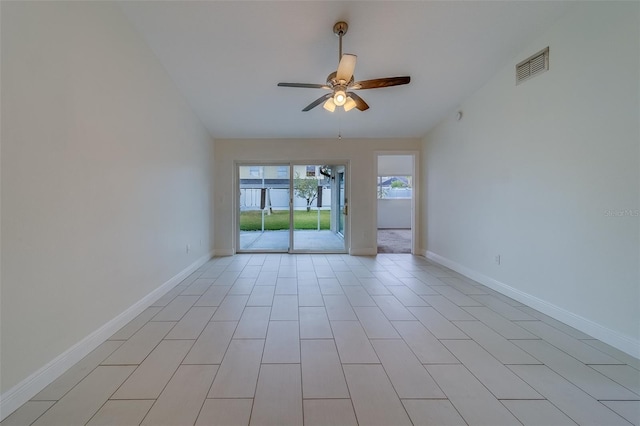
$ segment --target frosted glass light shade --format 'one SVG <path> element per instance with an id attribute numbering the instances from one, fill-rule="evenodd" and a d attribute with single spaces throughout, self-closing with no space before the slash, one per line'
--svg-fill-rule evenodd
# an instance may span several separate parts
<path id="1" fill-rule="evenodd" d="M 348 97 L 345 102 L 344 106 L 344 110 L 347 111 L 349 111 L 355 107 L 356 107 L 356 102 L 350 97 Z"/>
<path id="2" fill-rule="evenodd" d="M 323 105 L 323 108 L 328 111 L 333 112 L 335 111 L 336 106 L 334 102 L 333 98 L 329 98 Z"/>

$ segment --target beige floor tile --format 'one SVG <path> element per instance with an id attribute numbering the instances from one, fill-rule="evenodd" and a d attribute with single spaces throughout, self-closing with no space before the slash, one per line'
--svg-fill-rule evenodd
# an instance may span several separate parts
<path id="1" fill-rule="evenodd" d="M 33 401 L 33 400 L 25 403 L 1 422 L 0 423 L 1 426 L 23 426 L 32 424 L 36 420 L 53 405 L 56 401 Z"/>
<path id="2" fill-rule="evenodd" d="M 426 295 L 421 297 L 425 300 L 442 315 L 450 321 L 465 321 L 476 320 L 469 313 L 443 296 Z"/>
<path id="3" fill-rule="evenodd" d="M 192 340 L 164 340 L 157 346 L 112 397 L 112 399 L 154 399 L 158 397 L 169 380 L 194 343 Z"/>
<path id="4" fill-rule="evenodd" d="M 276 282 L 275 295 L 296 295 L 298 287 L 297 278 L 285 278 L 279 277 Z"/>
<path id="5" fill-rule="evenodd" d="M 198 278 L 191 283 L 184 291 L 180 293 L 180 295 L 187 296 L 192 295 L 196 295 L 200 296 L 210 288 L 215 280 L 216 279 L 210 278 Z"/>
<path id="6" fill-rule="evenodd" d="M 480 321 L 507 339 L 538 339 L 540 338 L 522 328 L 518 324 L 511 321 L 486 307 L 464 307 L 464 309 Z"/>
<path id="7" fill-rule="evenodd" d="M 182 339 L 193 340 L 197 339 L 213 315 L 216 309 L 215 307 L 192 307 L 174 327 L 167 335 L 164 339 Z"/>
<path id="8" fill-rule="evenodd" d="M 315 307 L 324 306 L 324 301 L 320 289 L 319 285 L 315 283 L 311 285 L 301 285 L 299 281 L 298 292 L 298 303 L 300 307 Z"/>
<path id="9" fill-rule="evenodd" d="M 344 370 L 351 397 L 359 425 L 363 426 L 370 425 L 391 425 L 398 426 L 412 424 L 402 404 L 381 365 L 344 365 Z"/>
<path id="10" fill-rule="evenodd" d="M 450 401 L 445 400 L 411 399 L 407 399 L 402 402 L 409 415 L 414 425 L 461 426 L 466 426 L 467 424 L 453 406 Z"/>
<path id="11" fill-rule="evenodd" d="M 262 361 L 262 363 L 300 363 L 300 348 L 299 325 L 297 321 L 270 321 L 267 334 Z"/>
<path id="12" fill-rule="evenodd" d="M 247 306 L 272 306 L 275 289 L 275 286 L 262 286 L 256 285 L 253 290 L 247 302 Z"/>
<path id="13" fill-rule="evenodd" d="M 362 287 L 364 287 L 367 293 L 372 296 L 377 295 L 391 295 L 391 292 L 383 285 L 379 279 L 375 278 L 362 278 L 358 280 L 361 282 Z"/>
<path id="14" fill-rule="evenodd" d="M 420 296 L 423 295 L 435 295 L 439 294 L 434 288 L 426 284 L 418 278 L 411 277 L 409 278 L 403 278 L 400 280 L 400 284 L 403 284 L 416 294 Z"/>
<path id="15" fill-rule="evenodd" d="M 274 286 L 276 285 L 279 266 L 268 263 L 264 264 L 262 272 L 259 275 L 256 280 L 256 285 L 261 285 Z"/>
<path id="16" fill-rule="evenodd" d="M 202 295 L 194 305 L 195 306 L 220 306 L 231 287 L 232 286 L 221 286 L 213 285 Z"/>
<path id="17" fill-rule="evenodd" d="M 298 320 L 298 297 L 295 295 L 275 295 L 273 301 L 273 305 L 271 311 L 271 320 L 291 320 L 295 321 Z"/>
<path id="18" fill-rule="evenodd" d="M 341 362 L 344 364 L 351 363 L 378 363 L 380 362 L 376 355 L 374 350 L 362 327 L 358 321 L 331 321 L 331 325 Z"/>
<path id="19" fill-rule="evenodd" d="M 474 341 L 468 340 L 451 340 L 442 342 L 464 365 L 485 386 L 499 399 L 544 399 L 538 393 L 506 367 L 492 356 Z"/>
<path id="20" fill-rule="evenodd" d="M 336 272 L 334 272 L 332 268 L 328 266 L 324 267 L 315 267 L 315 272 L 319 279 L 320 278 L 331 278 L 336 276 Z"/>
<path id="21" fill-rule="evenodd" d="M 240 277 L 247 278 L 254 278 L 258 277 L 260 272 L 261 272 L 261 265 L 249 265 L 247 264 L 242 270 Z"/>
<path id="22" fill-rule="evenodd" d="M 130 338 L 141 328 L 154 316 L 163 308 L 160 307 L 153 306 L 146 309 L 140 314 L 123 327 L 117 332 L 112 335 L 108 340 L 126 340 Z"/>
<path id="23" fill-rule="evenodd" d="M 236 295 L 250 295 L 255 285 L 256 278 L 238 278 L 233 285 L 227 294 Z"/>
<path id="24" fill-rule="evenodd" d="M 452 322 L 448 320 L 432 307 L 412 307 L 408 309 L 437 339 L 469 339 L 469 337 L 456 327 Z"/>
<path id="25" fill-rule="evenodd" d="M 602 403 L 621 416 L 627 420 L 635 426 L 640 426 L 640 401 L 602 401 Z"/>
<path id="26" fill-rule="evenodd" d="M 97 412 L 113 393 L 129 376 L 135 368 L 134 366 L 99 366 L 38 419 L 33 425 L 40 426 L 65 426 L 84 425 Z"/>
<path id="27" fill-rule="evenodd" d="M 332 278 L 323 278 L 318 280 L 318 282 L 322 295 L 343 295 L 344 293 L 341 284 L 338 279 Z M 354 276 L 354 278 L 357 283 L 357 280 Z"/>
<path id="28" fill-rule="evenodd" d="M 352 403 L 350 399 L 329 399 L 319 400 L 305 399 L 303 403 L 304 413 L 304 422 L 305 426 L 358 426 Z"/>
<path id="29" fill-rule="evenodd" d="M 340 361 L 334 340 L 304 340 L 301 342 L 302 362 L 302 374 L 303 394 L 305 399 L 310 398 L 349 398 L 349 395 Z"/>
<path id="30" fill-rule="evenodd" d="M 621 362 L 610 356 L 581 341 L 570 336 L 541 321 L 526 321 L 520 323 L 521 326 L 536 335 L 542 338 L 549 343 L 584 363 L 589 364 L 621 364 Z"/>
<path id="31" fill-rule="evenodd" d="M 218 283 L 221 285 L 231 285 L 240 277 L 241 270 L 230 270 L 227 268 L 218 276 L 214 285 Z M 204 273 L 202 277 L 204 278 Z"/>
<path id="32" fill-rule="evenodd" d="M 526 313 L 567 334 L 577 339 L 592 339 L 594 338 L 578 330 L 555 319 L 534 309 L 527 306 L 521 306 L 517 308 Z"/>
<path id="33" fill-rule="evenodd" d="M 629 365 L 637 370 L 640 370 L 640 358 L 635 358 L 630 355 L 612 347 L 609 345 L 598 340 L 583 340 L 583 342 L 615 358 L 625 364 Z"/>
<path id="34" fill-rule="evenodd" d="M 453 405 L 467 423 L 471 425 L 520 425 L 520 423 L 463 365 L 426 365 L 427 369 Z"/>
<path id="35" fill-rule="evenodd" d="M 295 426 L 303 424 L 301 377 L 300 364 L 262 364 L 260 371 L 251 418 L 251 425 Z"/>
<path id="36" fill-rule="evenodd" d="M 32 400 L 58 400 L 62 397 L 96 368 L 99 364 L 119 347 L 124 343 L 120 341 L 106 341 L 100 345 L 94 350 L 73 366 L 32 398 Z"/>
<path id="37" fill-rule="evenodd" d="M 243 295 L 231 296 L 229 295 L 224 298 L 211 320 L 214 321 L 238 321 L 241 317 L 249 297 L 250 296 Z"/>
<path id="38" fill-rule="evenodd" d="M 369 339 L 399 339 L 400 336 L 378 307 L 354 307 L 357 316 Z"/>
<path id="39" fill-rule="evenodd" d="M 365 307 L 368 306 L 375 307 L 377 306 L 371 297 L 361 285 L 352 285 L 348 286 L 343 286 L 343 290 L 349 301 L 352 307 L 361 306 Z"/>
<path id="40" fill-rule="evenodd" d="M 194 423 L 203 404 L 218 368 L 218 366 L 210 365 L 182 365 L 177 370 L 143 421 L 141 425 L 159 426 L 190 425 Z"/>
<path id="41" fill-rule="evenodd" d="M 508 367 L 533 387 L 551 403 L 581 426 L 624 425 L 628 426 L 628 422 L 620 416 L 560 376 L 544 365 L 514 365 Z"/>
<path id="42" fill-rule="evenodd" d="M 473 295 L 471 297 L 502 316 L 513 321 L 529 321 L 536 320 L 536 318 L 529 315 L 494 296 L 486 294 L 488 295 Z"/>
<path id="43" fill-rule="evenodd" d="M 540 362 L 511 342 L 479 321 L 458 321 L 454 324 L 503 364 L 540 364 Z"/>
<path id="44" fill-rule="evenodd" d="M 327 295 L 323 296 L 328 317 L 331 321 L 350 320 L 357 320 L 355 313 L 346 296 L 341 294 L 339 295 Z"/>
<path id="45" fill-rule="evenodd" d="M 568 355 L 547 342 L 539 340 L 527 340 L 523 341 L 514 341 L 514 343 L 541 361 L 548 367 L 596 399 L 601 400 L 633 400 L 640 399 L 640 395 L 637 394 L 620 385 L 599 372 Z M 640 373 L 629 367 L 631 371 L 636 371 L 636 381 Z"/>
<path id="46" fill-rule="evenodd" d="M 640 401 L 640 371 L 637 370 L 627 365 L 591 365 L 591 367 L 612 380 L 618 383 L 637 394 Z"/>
<path id="47" fill-rule="evenodd" d="M 236 321 L 224 321 L 220 322 L 209 322 L 203 331 L 196 341 L 184 360 L 182 364 L 220 364 L 228 347 L 237 325 Z"/>
<path id="48" fill-rule="evenodd" d="M 418 321 L 392 321 L 392 324 L 396 329 L 404 340 L 423 364 L 458 364 L 459 360 L 453 356 L 449 350 Z"/>
<path id="49" fill-rule="evenodd" d="M 548 401 L 544 400 L 503 400 L 502 402 L 507 408 L 513 414 L 521 421 L 524 426 L 574 426 L 577 424 L 556 407 Z"/>
<path id="50" fill-rule="evenodd" d="M 388 320 L 392 321 L 395 320 L 416 320 L 416 318 L 399 302 L 395 296 L 391 295 L 383 295 L 379 296 L 371 296 L 382 311 Z"/>
<path id="51" fill-rule="evenodd" d="M 324 307 L 300 307 L 299 310 L 300 339 L 312 339 L 333 338 L 330 324 Z"/>
<path id="52" fill-rule="evenodd" d="M 232 340 L 221 364 L 208 396 L 210 398 L 253 398 L 255 391 L 265 340 Z"/>
<path id="53" fill-rule="evenodd" d="M 408 277 L 400 279 L 385 270 L 374 270 L 373 274 L 383 285 L 387 286 L 391 286 L 404 285 L 403 280 L 411 280 L 416 278 L 414 277 Z M 380 268 L 381 266 L 377 266 Z"/>
<path id="54" fill-rule="evenodd" d="M 427 302 L 407 287 L 403 285 L 404 286 L 390 286 L 389 289 L 396 298 L 406 307 L 421 307 L 428 306 Z"/>
<path id="55" fill-rule="evenodd" d="M 151 306 L 154 307 L 164 307 L 167 305 L 176 297 L 183 291 L 186 289 L 187 285 L 177 285 L 177 286 L 168 291 L 167 293 L 155 301 Z"/>
<path id="56" fill-rule="evenodd" d="M 245 426 L 249 424 L 253 402 L 253 399 L 207 399 L 204 404 L 196 422 L 196 426 Z"/>
<path id="57" fill-rule="evenodd" d="M 461 307 L 474 306 L 482 306 L 482 304 L 476 300 L 463 293 L 455 288 L 447 285 L 435 287 L 434 288 L 437 292 L 444 296 L 450 301 L 456 305 Z"/>
<path id="58" fill-rule="evenodd" d="M 108 358 L 101 363 L 104 365 L 123 365 L 140 364 L 174 326 L 176 322 L 149 322 L 124 343 L 114 352 Z"/>
<path id="59" fill-rule="evenodd" d="M 337 281 L 341 285 L 360 285 L 360 282 L 356 276 L 352 271 L 340 271 L 336 273 L 335 273 Z M 340 294 L 342 293 L 337 293 Z"/>
<path id="60" fill-rule="evenodd" d="M 391 339 L 387 340 L 373 340 L 372 344 L 395 390 L 400 398 L 445 398 L 445 396 L 424 367 L 403 340 L 397 339 Z"/>
<path id="61" fill-rule="evenodd" d="M 108 400 L 91 420 L 86 426 L 138 426 L 147 414 L 155 401 L 153 400 Z"/>
<path id="62" fill-rule="evenodd" d="M 179 321 L 184 315 L 196 302 L 199 298 L 199 296 L 177 296 L 156 315 L 152 319 L 152 321 Z"/>
<path id="63" fill-rule="evenodd" d="M 266 336 L 269 320 L 271 308 L 269 307 L 251 307 L 247 306 L 244 311 L 234 334 L 234 339 L 252 338 L 255 339 L 264 339 Z"/>
<path id="64" fill-rule="evenodd" d="M 440 279 L 441 281 L 458 290 L 464 294 L 467 295 L 482 294 L 486 294 L 486 291 L 480 286 L 476 284 L 475 285 L 470 283 L 466 280 L 461 278 L 455 277 L 445 277 Z"/>

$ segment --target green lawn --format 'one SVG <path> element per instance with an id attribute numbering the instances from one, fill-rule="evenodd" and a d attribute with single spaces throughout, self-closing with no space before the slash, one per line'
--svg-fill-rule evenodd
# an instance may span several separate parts
<path id="1" fill-rule="evenodd" d="M 289 229 L 289 211 L 275 210 L 269 216 L 265 211 L 265 230 L 284 230 Z M 299 230 L 310 229 L 317 230 L 317 211 L 294 210 L 294 229 Z M 246 211 L 240 213 L 240 231 L 250 231 L 261 230 L 261 219 L 262 211 Z M 320 230 L 330 230 L 330 210 L 320 210 Z"/>

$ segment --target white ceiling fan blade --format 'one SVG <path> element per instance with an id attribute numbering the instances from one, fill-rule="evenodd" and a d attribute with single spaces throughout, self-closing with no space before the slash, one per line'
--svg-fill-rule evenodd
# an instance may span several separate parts
<path id="1" fill-rule="evenodd" d="M 356 63 L 357 56 L 352 54 L 343 54 L 338 67 L 336 75 L 336 80 L 343 80 L 347 83 L 350 81 L 353 75 Z"/>

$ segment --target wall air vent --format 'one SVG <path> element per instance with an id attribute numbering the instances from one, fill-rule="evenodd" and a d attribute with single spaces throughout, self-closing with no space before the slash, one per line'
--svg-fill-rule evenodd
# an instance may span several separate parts
<path id="1" fill-rule="evenodd" d="M 534 76 L 542 73 L 549 69 L 549 47 L 546 48 L 516 65 L 516 86 Z"/>

